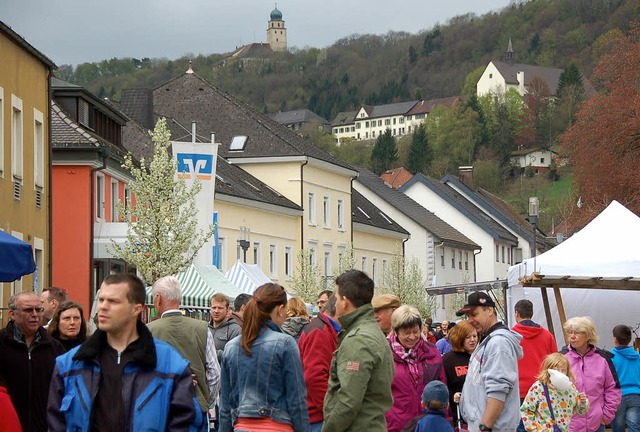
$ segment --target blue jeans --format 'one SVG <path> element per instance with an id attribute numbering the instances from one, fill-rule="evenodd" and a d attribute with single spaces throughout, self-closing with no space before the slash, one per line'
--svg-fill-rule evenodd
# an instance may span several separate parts
<path id="1" fill-rule="evenodd" d="M 311 423 L 310 424 L 309 432 L 321 432 L 323 424 L 323 421 L 319 421 L 321 422 Z"/>
<path id="2" fill-rule="evenodd" d="M 611 425 L 613 432 L 625 432 L 625 423 L 629 432 L 640 432 L 640 394 L 631 394 L 622 397 L 621 403 L 618 407 L 615 418 Z"/>

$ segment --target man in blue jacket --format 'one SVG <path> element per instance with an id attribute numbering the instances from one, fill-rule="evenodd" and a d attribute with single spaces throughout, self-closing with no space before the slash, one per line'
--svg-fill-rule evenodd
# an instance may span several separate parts
<path id="1" fill-rule="evenodd" d="M 203 418 L 195 413 L 200 412 L 188 363 L 173 347 L 159 340 L 154 340 L 148 329 L 139 319 L 146 295 L 142 281 L 132 274 L 115 274 L 107 277 L 102 284 L 98 300 L 98 330 L 82 345 L 57 358 L 49 392 L 47 418 L 50 432 L 70 430 L 118 431 L 185 431 L 196 430 Z"/>

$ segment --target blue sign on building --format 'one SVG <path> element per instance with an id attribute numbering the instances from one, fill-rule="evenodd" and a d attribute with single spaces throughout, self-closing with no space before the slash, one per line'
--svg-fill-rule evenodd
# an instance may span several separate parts
<path id="1" fill-rule="evenodd" d="M 213 155 L 209 154 L 181 153 L 177 153 L 176 156 L 178 163 L 177 172 L 186 179 L 190 179 L 194 176 L 201 180 L 211 180 L 214 166 L 213 163 Z"/>

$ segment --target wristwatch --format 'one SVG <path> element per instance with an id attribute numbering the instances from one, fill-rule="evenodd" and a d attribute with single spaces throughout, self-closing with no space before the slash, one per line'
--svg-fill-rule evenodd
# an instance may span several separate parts
<path id="1" fill-rule="evenodd" d="M 479 427 L 479 431 L 483 431 L 490 432 L 492 431 L 492 428 L 487 426 L 483 424 L 480 424 Z"/>

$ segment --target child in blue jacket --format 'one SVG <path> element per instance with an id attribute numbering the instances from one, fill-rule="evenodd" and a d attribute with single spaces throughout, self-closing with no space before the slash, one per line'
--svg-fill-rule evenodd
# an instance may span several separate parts
<path id="1" fill-rule="evenodd" d="M 437 380 L 428 383 L 423 390 L 422 399 L 422 405 L 425 415 L 418 423 L 415 432 L 453 432 L 454 430 L 450 423 L 445 417 L 445 411 L 449 402 L 449 393 L 445 384 Z"/>

